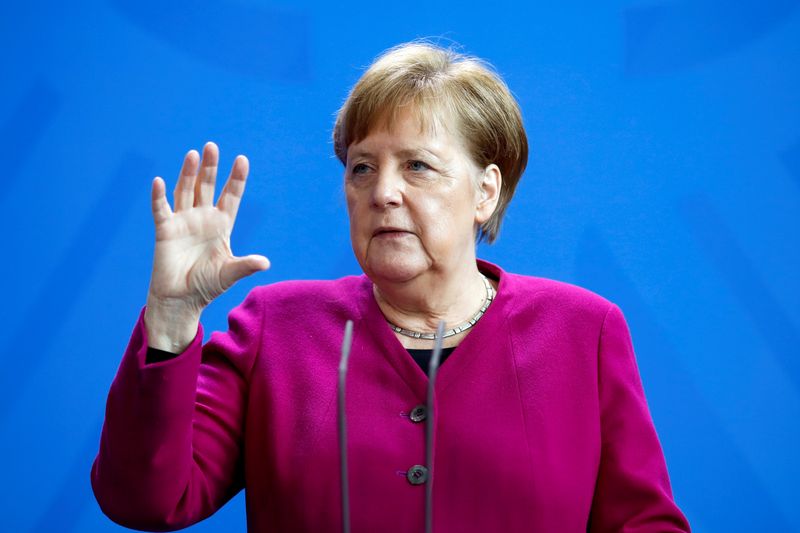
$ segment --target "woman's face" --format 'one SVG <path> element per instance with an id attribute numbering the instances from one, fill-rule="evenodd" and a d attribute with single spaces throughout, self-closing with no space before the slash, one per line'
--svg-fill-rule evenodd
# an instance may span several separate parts
<path id="1" fill-rule="evenodd" d="M 399 114 L 392 128 L 373 131 L 366 138 L 348 147 L 345 175 L 345 188 L 349 215 L 352 246 L 357 259 L 365 273 L 374 281 L 404 282 L 430 272 L 448 273 L 461 266 L 474 264 L 476 225 L 486 220 L 493 210 L 496 198 L 488 212 L 482 177 L 486 173 L 473 162 L 464 149 L 460 140 L 445 131 L 438 131 L 435 135 L 422 129 L 411 113 Z"/>

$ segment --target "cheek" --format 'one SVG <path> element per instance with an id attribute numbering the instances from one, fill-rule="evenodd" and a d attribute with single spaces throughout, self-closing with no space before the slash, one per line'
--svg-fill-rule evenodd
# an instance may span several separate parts
<path id="1" fill-rule="evenodd" d="M 348 214 L 350 221 L 351 227 L 359 218 L 359 210 L 361 204 L 357 195 L 352 191 L 345 190 L 345 198 L 347 209 Z"/>
<path id="2" fill-rule="evenodd" d="M 344 192 L 345 198 L 349 211 L 355 212 L 356 210 L 361 209 L 368 208 L 370 204 L 371 192 L 368 187 L 363 187 L 355 186 L 345 181 Z"/>
<path id="3" fill-rule="evenodd" d="M 354 196 L 352 191 L 350 187 L 348 186 L 346 180 L 343 188 L 345 201 L 348 209 L 348 213 L 352 212 L 354 204 Z"/>
<path id="4" fill-rule="evenodd" d="M 345 196 L 347 207 L 349 223 L 349 232 L 352 246 L 355 252 L 358 253 L 364 250 L 367 244 L 367 240 L 364 235 L 366 230 L 365 223 L 366 218 L 362 208 L 358 196 L 346 191 Z"/>
<path id="5" fill-rule="evenodd" d="M 417 204 L 416 217 L 419 227 L 419 229 L 425 240 L 431 241 L 435 240 L 441 244 L 447 244 L 456 234 L 460 225 L 455 211 L 456 207 L 452 199 L 445 197 L 439 198 L 428 198 Z"/>
<path id="6" fill-rule="evenodd" d="M 436 241 L 439 247 L 450 249 L 473 243 L 474 236 L 475 210 L 472 197 L 463 193 L 445 198 L 438 202 L 427 211 L 428 228 L 430 232 L 429 238 Z"/>

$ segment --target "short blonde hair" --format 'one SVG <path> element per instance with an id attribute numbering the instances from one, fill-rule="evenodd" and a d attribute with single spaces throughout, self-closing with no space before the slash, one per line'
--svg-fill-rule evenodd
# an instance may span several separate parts
<path id="1" fill-rule="evenodd" d="M 392 48 L 379 57 L 360 78 L 338 112 L 333 133 L 334 150 L 340 161 L 347 165 L 347 151 L 350 144 L 363 140 L 374 127 L 390 126 L 401 109 L 406 108 L 415 113 L 422 127 L 435 129 L 447 126 L 447 119 L 455 119 L 455 133 L 461 137 L 474 162 L 482 169 L 494 162 L 502 173 L 502 185 L 497 206 L 490 218 L 479 227 L 478 239 L 492 243 L 497 237 L 503 216 L 527 163 L 528 146 L 519 106 L 504 82 L 491 66 L 482 60 L 425 42 L 412 42 Z"/>

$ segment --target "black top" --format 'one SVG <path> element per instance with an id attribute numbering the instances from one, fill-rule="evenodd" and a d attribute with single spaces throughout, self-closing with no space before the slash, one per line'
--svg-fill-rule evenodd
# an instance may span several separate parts
<path id="1" fill-rule="evenodd" d="M 426 375 L 428 374 L 429 364 L 433 350 L 431 349 L 407 349 L 408 352 L 421 368 Z M 444 363 L 445 359 L 454 351 L 456 347 L 452 347 L 448 348 L 443 348 L 440 359 L 440 366 Z"/>

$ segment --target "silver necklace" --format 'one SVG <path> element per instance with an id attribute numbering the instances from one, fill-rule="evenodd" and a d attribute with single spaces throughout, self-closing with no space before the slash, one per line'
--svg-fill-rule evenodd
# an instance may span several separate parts
<path id="1" fill-rule="evenodd" d="M 482 280 L 486 289 L 486 295 L 481 307 L 474 316 L 467 321 L 451 329 L 447 330 L 443 333 L 442 338 L 447 338 L 468 330 L 476 324 L 484 314 L 494 298 L 494 290 L 485 275 L 481 274 Z M 391 329 L 397 333 L 405 336 L 418 339 L 433 340 L 437 338 L 435 332 L 421 332 L 405 329 L 393 324 L 387 320 L 387 322 Z"/>

